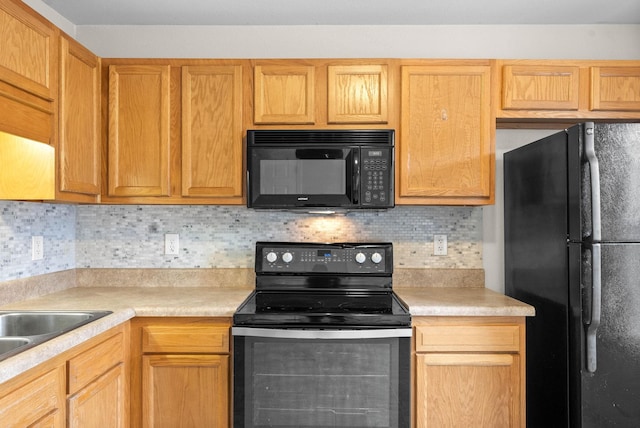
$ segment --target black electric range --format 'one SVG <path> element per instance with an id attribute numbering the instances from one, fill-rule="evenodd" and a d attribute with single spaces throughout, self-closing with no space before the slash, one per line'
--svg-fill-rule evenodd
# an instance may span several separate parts
<path id="1" fill-rule="evenodd" d="M 256 247 L 255 267 L 256 277 L 256 289 L 238 309 L 233 317 L 234 326 L 244 326 L 282 328 L 394 328 L 411 326 L 411 319 L 407 308 L 392 290 L 393 250 L 391 243 L 317 243 L 257 242 Z"/>

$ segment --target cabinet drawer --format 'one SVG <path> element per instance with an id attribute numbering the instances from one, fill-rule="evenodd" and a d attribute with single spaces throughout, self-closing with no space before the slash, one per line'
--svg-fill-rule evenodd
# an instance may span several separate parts
<path id="1" fill-rule="evenodd" d="M 69 387 L 68 394 L 73 394 L 90 382 L 102 375 L 110 369 L 123 361 L 124 338 L 122 333 L 118 333 L 92 348 L 69 360 L 68 365 Z"/>
<path id="2" fill-rule="evenodd" d="M 142 353 L 225 353 L 229 352 L 229 328 L 220 326 L 150 326 L 142 327 Z"/>
<path id="3" fill-rule="evenodd" d="M 416 352 L 476 352 L 480 351 L 503 352 L 518 352 L 520 348 L 520 328 L 516 325 L 484 326 L 461 325 L 457 326 L 416 326 Z"/>

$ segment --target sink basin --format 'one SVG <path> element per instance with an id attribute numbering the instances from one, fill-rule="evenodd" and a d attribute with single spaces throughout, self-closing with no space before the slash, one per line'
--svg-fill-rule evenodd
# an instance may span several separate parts
<path id="1" fill-rule="evenodd" d="M 14 351 L 18 350 L 22 347 L 30 344 L 31 340 L 27 338 L 4 337 L 0 337 L 0 355 Z"/>
<path id="2" fill-rule="evenodd" d="M 109 311 L 0 311 L 0 361 L 86 324 L 113 313 Z"/>
<path id="3" fill-rule="evenodd" d="M 95 317 L 92 313 L 82 312 L 15 312 L 10 313 L 0 313 L 0 336 L 33 336 L 52 333 L 60 331 L 64 331 L 71 327 L 73 328 L 84 324 L 88 321 Z"/>

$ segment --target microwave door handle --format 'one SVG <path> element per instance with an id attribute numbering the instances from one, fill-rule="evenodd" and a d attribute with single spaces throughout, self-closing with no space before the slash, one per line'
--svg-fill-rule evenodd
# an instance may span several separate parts
<path id="1" fill-rule="evenodd" d="M 353 163 L 354 173 L 352 177 L 353 193 L 353 203 L 357 205 L 360 199 L 360 150 L 354 150 L 354 156 Z"/>

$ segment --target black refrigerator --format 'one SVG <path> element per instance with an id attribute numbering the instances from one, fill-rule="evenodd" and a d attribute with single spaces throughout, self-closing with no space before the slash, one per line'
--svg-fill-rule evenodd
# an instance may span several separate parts
<path id="1" fill-rule="evenodd" d="M 588 121 L 506 153 L 504 157 L 505 227 L 505 293 L 536 308 L 536 316 L 527 318 L 526 361 L 526 378 L 527 428 L 568 427 L 595 428 L 618 427 L 640 428 L 640 123 L 601 124 Z"/>

